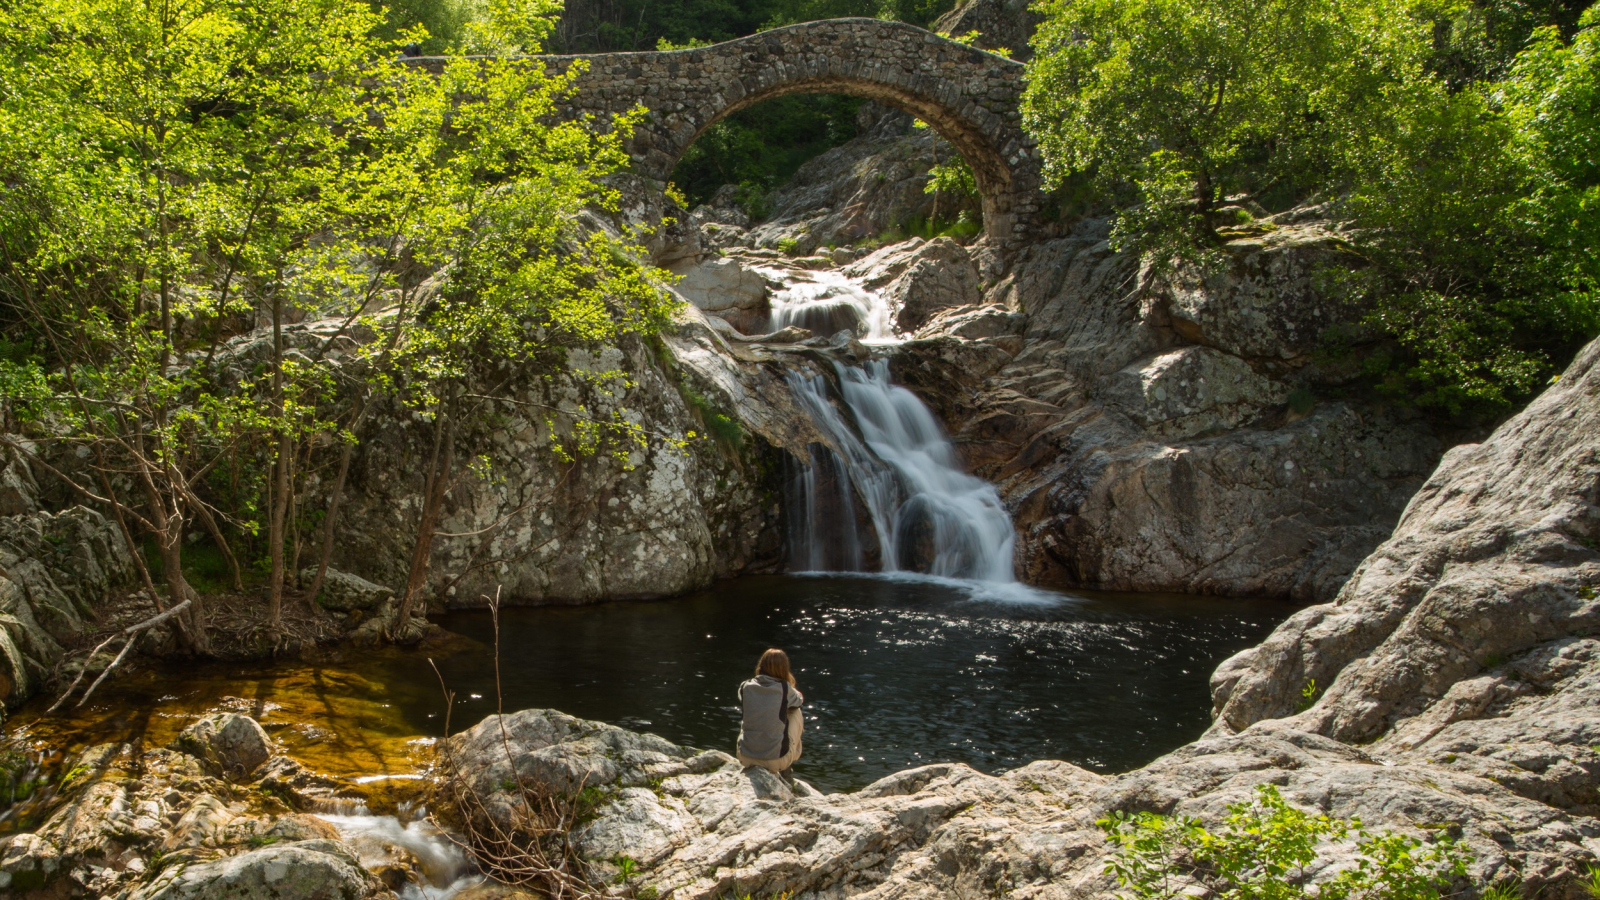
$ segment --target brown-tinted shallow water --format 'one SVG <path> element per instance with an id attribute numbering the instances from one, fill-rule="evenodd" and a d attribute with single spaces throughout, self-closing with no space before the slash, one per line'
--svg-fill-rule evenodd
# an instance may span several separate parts
<path id="1" fill-rule="evenodd" d="M 1280 603 L 1130 594 L 1017 592 L 1007 601 L 977 599 L 960 584 L 854 576 L 775 576 L 738 579 L 678 600 L 506 609 L 500 617 L 501 700 L 507 710 L 541 706 L 659 734 L 678 743 L 731 750 L 738 723 L 735 689 L 767 645 L 787 648 L 808 703 L 805 754 L 795 771 L 824 790 L 852 790 L 900 768 L 938 761 L 961 761 L 993 773 L 1039 758 L 1061 758 L 1102 772 L 1131 769 L 1198 736 L 1208 724 L 1208 675 L 1224 658 L 1260 640 L 1293 609 Z M 286 662 L 176 664 L 146 667 L 109 680 L 83 709 L 47 718 L 45 697 L 14 713 L 8 731 L 56 759 L 94 743 L 140 740 L 146 747 L 167 744 L 195 715 L 222 708 L 257 716 L 289 754 L 318 771 L 371 780 L 413 777 L 427 765 L 430 744 L 444 731 L 444 700 L 430 658 L 457 696 L 450 728 L 465 728 L 495 711 L 494 633 L 487 611 L 464 611 L 437 617 L 446 635 L 420 649 L 338 648 Z"/>

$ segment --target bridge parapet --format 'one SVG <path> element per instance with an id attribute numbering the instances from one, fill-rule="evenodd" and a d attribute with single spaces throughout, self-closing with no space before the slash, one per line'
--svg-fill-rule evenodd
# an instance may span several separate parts
<path id="1" fill-rule="evenodd" d="M 832 19 L 793 25 L 710 46 L 684 50 L 539 57 L 551 72 L 565 72 L 579 59 L 589 68 L 575 80 L 569 107 L 574 114 L 592 114 L 599 123 L 642 104 L 650 114 L 634 132 L 628 147 L 636 173 L 664 186 L 678 160 L 700 134 L 723 116 L 770 98 L 797 93 L 838 93 L 864 97 L 898 107 L 925 121 L 958 150 L 973 169 L 982 200 L 986 232 L 1004 249 L 1028 235 L 1039 209 L 1041 177 L 1037 146 L 1021 127 L 1019 102 L 1023 86 L 1023 64 L 940 37 L 916 26 L 872 19 Z"/>

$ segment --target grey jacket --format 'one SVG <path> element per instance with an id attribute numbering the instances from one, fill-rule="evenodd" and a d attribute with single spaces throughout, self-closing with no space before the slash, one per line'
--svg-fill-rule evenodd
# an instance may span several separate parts
<path id="1" fill-rule="evenodd" d="M 739 685 L 739 694 L 743 713 L 738 745 L 739 752 L 756 759 L 776 759 L 782 756 L 782 745 L 788 722 L 788 709 L 797 709 L 803 704 L 803 695 L 796 689 L 783 682 L 766 675 L 759 675 Z M 783 704 L 787 692 L 787 706 Z"/>

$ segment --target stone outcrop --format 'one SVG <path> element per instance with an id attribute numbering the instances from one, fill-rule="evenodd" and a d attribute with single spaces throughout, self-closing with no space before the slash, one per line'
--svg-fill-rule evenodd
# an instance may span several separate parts
<path id="1" fill-rule="evenodd" d="M 962 38 L 977 32 L 972 45 L 996 52 L 1004 50 L 1011 58 L 1025 62 L 1032 58 L 1031 38 L 1044 17 L 1026 0 L 967 0 L 937 20 L 933 27 L 935 31 Z"/>
<path id="2" fill-rule="evenodd" d="M 250 900 L 374 900 L 394 896 L 383 882 L 360 866 L 357 855 L 328 821 L 301 811 L 357 795 L 349 783 L 314 773 L 284 756 L 262 756 L 270 747 L 260 725 L 246 715 L 218 714 L 192 723 L 173 747 L 141 751 L 133 744 L 106 744 L 89 748 L 72 761 L 51 793 L 33 798 L 34 811 L 48 814 L 37 828 L 0 837 L 0 888 L 7 896 L 123 900 L 200 900 L 229 896 Z"/>
<path id="3" fill-rule="evenodd" d="M 228 780 L 245 780 L 271 757 L 271 742 L 262 727 L 253 718 L 235 713 L 214 713 L 201 718 L 183 729 L 172 747 L 200 760 L 214 773 Z"/>
<path id="4" fill-rule="evenodd" d="M 9 449 L 0 476 L 0 701 L 10 707 L 33 695 L 63 656 L 63 644 L 71 644 L 97 616 L 107 594 L 133 580 L 133 560 L 123 536 L 110 518 L 84 506 L 72 506 L 56 513 L 41 509 L 39 486 L 25 458 Z"/>
<path id="5" fill-rule="evenodd" d="M 811 254 L 820 248 L 849 246 L 893 231 L 913 221 L 954 217 L 957 200 L 936 197 L 926 191 L 929 169 L 938 161 L 948 162 L 956 151 L 932 130 L 913 128 L 910 115 L 869 103 L 857 115 L 858 136 L 807 161 L 789 180 L 766 197 L 767 213 L 759 224 L 738 220 L 724 211 L 729 197 L 696 210 L 695 214 L 719 247 L 735 244 L 769 248 L 784 246 L 799 254 Z"/>
<path id="6" fill-rule="evenodd" d="M 337 842 L 324 840 L 280 844 L 201 864 L 168 868 L 149 884 L 134 892 L 128 900 L 208 900 L 225 897 L 241 900 L 365 900 L 373 895 L 370 878 L 347 848 Z"/>
<path id="7" fill-rule="evenodd" d="M 1600 720 L 1592 711 L 1597 646 L 1591 637 L 1600 627 L 1600 445 L 1600 344 L 1589 345 L 1556 384 L 1482 443 L 1454 447 L 1411 502 L 1392 537 L 1367 558 L 1333 603 L 1299 611 L 1262 644 L 1223 664 L 1213 681 L 1219 728 L 1236 729 L 1294 713 L 1301 688 L 1313 682 L 1323 690 L 1315 706 L 1291 720 L 1307 730 L 1348 742 L 1379 742 L 1409 753 L 1478 753 L 1490 760 L 1529 761 L 1520 781 L 1538 782 L 1547 770 L 1555 781 L 1541 792 L 1591 805 L 1600 761 L 1590 748 L 1600 736 Z M 1522 719 L 1530 726 L 1505 746 L 1485 738 L 1506 731 L 1506 718 Z M 1494 718 L 1499 725 L 1456 727 L 1462 721 Z"/>
<path id="8" fill-rule="evenodd" d="M 487 411 L 483 429 L 463 436 L 461 453 L 489 453 L 496 467 L 492 477 L 466 476 L 452 489 L 436 545 L 429 596 L 438 605 L 479 605 L 499 587 L 510 602 L 572 602 L 669 596 L 704 587 L 714 579 L 778 566 L 777 503 L 763 455 L 794 442 L 781 379 L 760 366 L 745 366 L 699 311 L 686 306 L 677 327 L 652 345 L 638 343 L 572 354 L 570 371 L 547 381 L 534 375 L 513 383 L 504 400 Z M 387 587 L 403 586 L 409 559 L 415 504 L 420 501 L 425 432 L 396 410 L 372 416 L 373 427 L 357 448 L 341 518 L 362 526 L 343 531 L 332 561 L 338 569 Z M 583 423 L 612 421 L 617 416 L 639 427 L 640 442 L 624 441 L 565 462 L 554 445 Z"/>
<path id="9" fill-rule="evenodd" d="M 1227 244 L 1228 265 L 1204 278 L 1182 269 L 1165 278 L 1109 247 L 1104 222 L 1084 221 L 1069 236 L 1029 246 L 1006 278 L 984 291 L 983 301 L 1026 318 L 1019 337 L 995 326 L 967 333 L 926 327 L 896 357 L 897 373 L 940 411 L 972 470 L 997 483 L 1019 528 L 1019 569 L 1030 581 L 1120 589 L 1162 590 L 1327 600 L 1387 533 L 1442 451 L 1434 428 L 1401 410 L 1339 398 L 1358 370 L 1358 362 L 1319 352 L 1326 329 L 1358 315 L 1318 290 L 1317 269 L 1345 258 L 1344 240 L 1326 225 L 1287 215 Z"/>

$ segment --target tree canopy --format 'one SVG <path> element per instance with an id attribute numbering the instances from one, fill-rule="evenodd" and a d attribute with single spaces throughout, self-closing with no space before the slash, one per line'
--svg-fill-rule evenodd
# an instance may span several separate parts
<path id="1" fill-rule="evenodd" d="M 183 556 L 193 528 L 202 528 L 227 561 L 235 591 L 259 568 L 269 599 L 269 632 L 276 630 L 282 595 L 318 517 L 304 508 L 329 444 L 346 448 L 320 533 L 324 568 L 350 452 L 373 402 L 397 403 L 412 410 L 429 458 L 407 607 L 417 598 L 442 497 L 468 468 L 452 451 L 463 409 L 495 399 L 507 372 L 562 372 L 568 350 L 653 332 L 671 309 L 638 249 L 601 229 L 577 227 L 585 210 L 614 207 L 617 198 L 601 180 L 625 164 L 626 117 L 605 133 L 552 115 L 569 81 L 514 60 L 451 59 L 437 75 L 397 60 L 397 42 L 421 39 L 416 32 L 385 39 L 381 15 L 352 0 L 26 0 L 6 7 L 0 53 L 0 323 L 8 352 L 0 364 L 0 388 L 46 449 L 34 456 L 77 494 L 109 510 L 123 528 L 152 595 L 192 603 L 185 631 L 195 649 L 206 649 L 207 614 L 189 581 Z M 463 37 L 474 46 L 535 51 L 560 7 L 550 0 L 491 2 Z M 625 420 L 592 422 L 580 415 L 567 451 L 594 452 L 608 435 L 638 439 Z M 50 441 L 70 441 L 89 456 L 53 453 Z"/>
<path id="2" fill-rule="evenodd" d="M 1024 102 L 1024 120 L 1041 142 L 1049 185 L 1090 184 L 1109 205 L 1116 244 L 1146 254 L 1160 268 L 1175 264 L 1222 265 L 1222 231 L 1261 213 L 1321 199 L 1368 264 L 1356 273 L 1328 273 L 1338 295 L 1358 307 L 1377 346 L 1363 361 L 1374 385 L 1390 396 L 1457 416 L 1501 416 L 1539 387 L 1600 324 L 1595 292 L 1595 12 L 1560 3 L 1542 11 L 1512 3 L 1417 5 L 1384 0 L 1047 0 Z"/>

